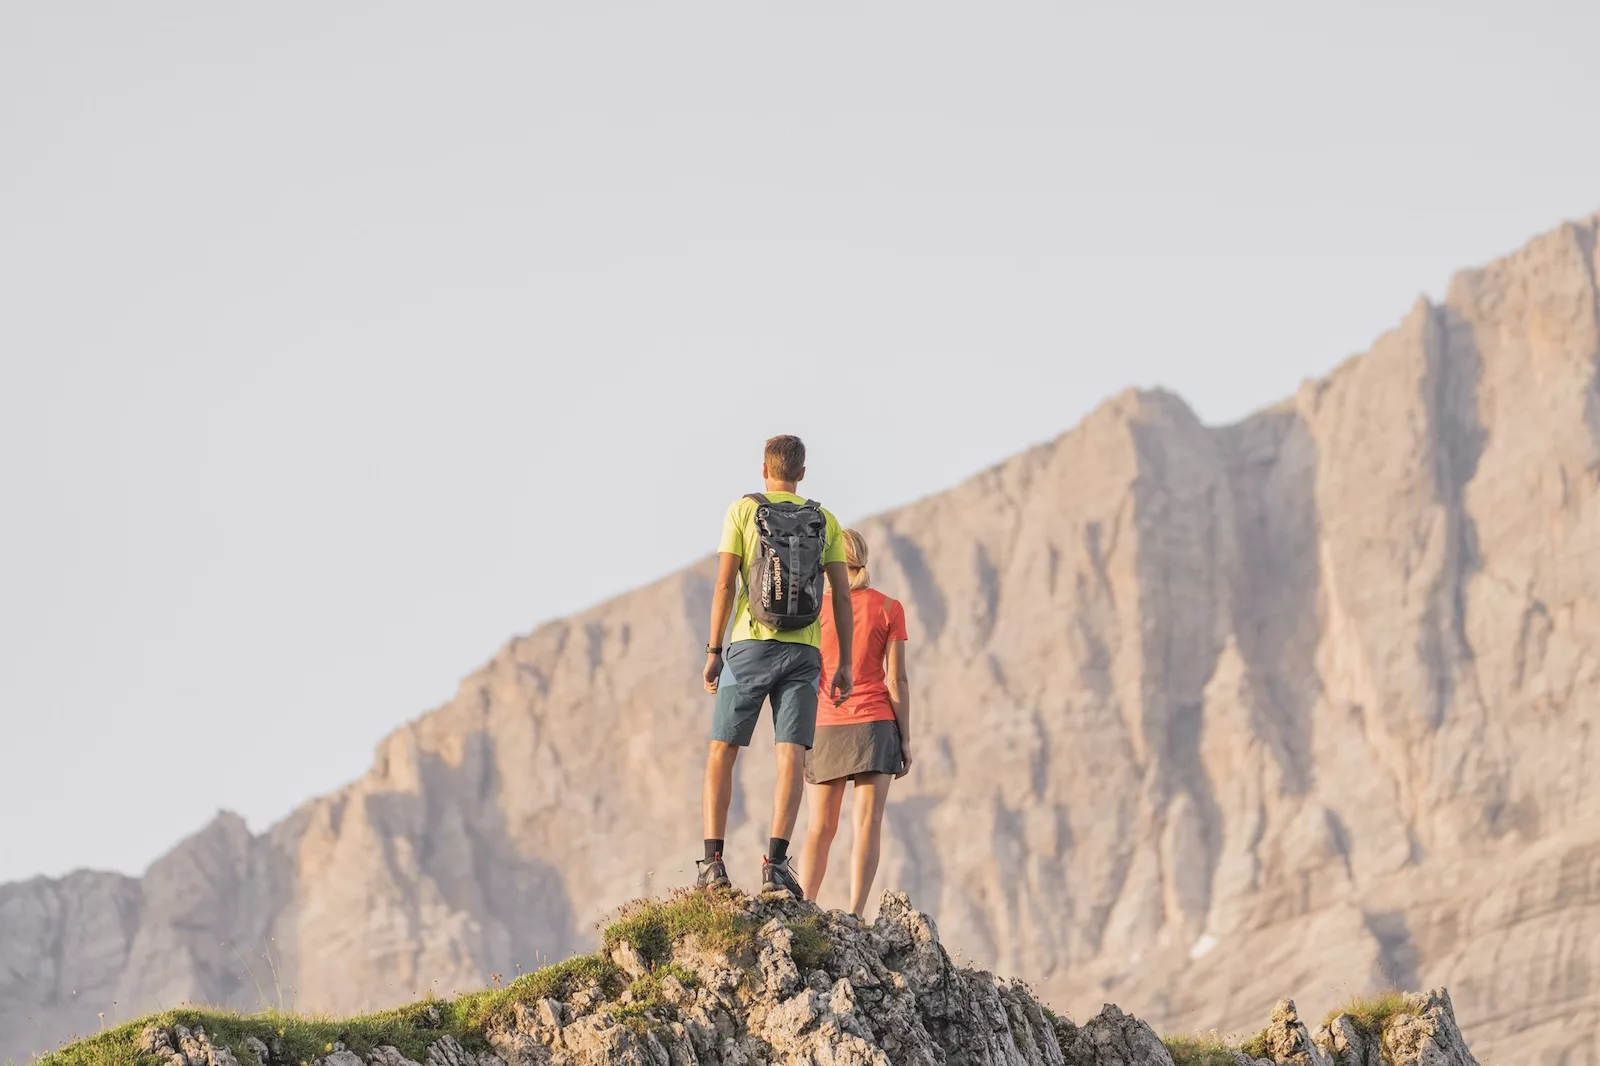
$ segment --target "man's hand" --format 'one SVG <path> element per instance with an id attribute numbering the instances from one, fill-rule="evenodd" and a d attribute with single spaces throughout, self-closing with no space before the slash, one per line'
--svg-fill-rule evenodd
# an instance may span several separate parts
<path id="1" fill-rule="evenodd" d="M 901 746 L 902 754 L 902 766 L 899 772 L 894 775 L 896 779 L 905 777 L 909 772 L 913 763 L 913 757 L 909 743 L 902 740 Z"/>
<path id="2" fill-rule="evenodd" d="M 836 671 L 829 690 L 829 695 L 836 707 L 842 705 L 849 697 L 853 689 L 853 674 L 852 667 L 847 663 L 842 662 Z"/>
<path id="3" fill-rule="evenodd" d="M 718 689 L 720 676 L 723 668 L 723 656 L 718 653 L 708 653 L 703 675 L 703 681 L 705 689 L 708 693 L 716 693 Z"/>

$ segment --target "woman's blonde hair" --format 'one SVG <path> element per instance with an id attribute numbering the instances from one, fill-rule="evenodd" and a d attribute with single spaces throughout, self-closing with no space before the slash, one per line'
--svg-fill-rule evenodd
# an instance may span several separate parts
<path id="1" fill-rule="evenodd" d="M 844 543 L 847 567 L 849 574 L 849 586 L 852 590 L 868 588 L 870 582 L 870 574 L 867 567 L 868 553 L 866 542 L 860 533 L 853 529 L 844 529 L 841 534 Z"/>

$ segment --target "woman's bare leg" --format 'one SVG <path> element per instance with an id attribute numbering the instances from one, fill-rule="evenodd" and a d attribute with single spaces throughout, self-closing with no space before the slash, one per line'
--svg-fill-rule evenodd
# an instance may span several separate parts
<path id="1" fill-rule="evenodd" d="M 842 780 L 809 786 L 807 790 L 810 795 L 810 816 L 808 830 L 801 856 L 800 870 L 805 898 L 815 901 L 825 875 L 830 847 L 837 831 L 839 817 L 846 781 Z"/>
<path id="2" fill-rule="evenodd" d="M 878 867 L 881 848 L 881 827 L 892 777 L 888 774 L 857 774 L 852 805 L 852 815 L 855 834 L 852 861 L 850 911 L 859 918 L 863 916 L 864 910 Z"/>

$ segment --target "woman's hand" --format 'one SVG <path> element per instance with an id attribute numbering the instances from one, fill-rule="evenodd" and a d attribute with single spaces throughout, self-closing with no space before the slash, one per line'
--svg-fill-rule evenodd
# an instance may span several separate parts
<path id="1" fill-rule="evenodd" d="M 708 693 L 716 693 L 718 689 L 720 674 L 723 668 L 723 659 L 720 653 L 707 653 L 707 659 L 703 674 L 703 681 L 705 689 Z"/>
<path id="2" fill-rule="evenodd" d="M 908 742 L 902 740 L 901 744 L 902 766 L 899 772 L 893 776 L 897 779 L 902 778 L 908 774 L 913 764 L 913 756 Z"/>

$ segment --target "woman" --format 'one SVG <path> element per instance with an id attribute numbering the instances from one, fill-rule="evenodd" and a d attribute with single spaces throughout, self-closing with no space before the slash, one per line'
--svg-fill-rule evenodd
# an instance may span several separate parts
<path id="1" fill-rule="evenodd" d="M 810 785 L 810 825 L 801 860 L 805 897 L 815 900 L 826 872 L 829 850 L 836 833 L 846 784 L 854 781 L 853 817 L 855 834 L 851 870 L 850 911 L 861 918 L 879 862 L 881 829 L 891 778 L 904 776 L 911 766 L 909 689 L 905 656 L 906 630 L 902 604 L 870 587 L 866 544 L 857 530 L 843 530 L 853 614 L 854 690 L 849 700 L 837 707 L 825 699 L 819 701 L 815 739 L 806 759 L 806 780 Z M 838 640 L 829 611 L 821 619 L 822 678 L 831 678 L 838 665 Z"/>

